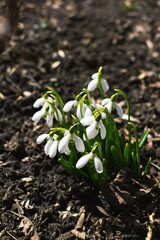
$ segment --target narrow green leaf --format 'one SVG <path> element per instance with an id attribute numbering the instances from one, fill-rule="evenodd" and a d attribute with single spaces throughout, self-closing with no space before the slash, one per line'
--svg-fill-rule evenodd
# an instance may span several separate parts
<path id="1" fill-rule="evenodd" d="M 116 166 L 121 169 L 122 167 L 123 169 L 123 162 L 121 156 L 121 152 L 119 152 L 117 147 L 115 145 L 111 145 L 111 150 L 110 148 L 111 152 L 111 157 L 115 162 Z"/>
<path id="2" fill-rule="evenodd" d="M 144 145 L 144 143 L 146 140 L 150 130 L 148 128 L 143 134 L 140 139 L 138 145 L 139 149 L 143 147 L 142 146 Z"/>
<path id="3" fill-rule="evenodd" d="M 61 165 L 68 173 L 73 174 L 75 173 L 75 167 L 67 161 L 66 161 L 64 157 L 60 157 L 59 160 L 59 162 Z"/>
<path id="4" fill-rule="evenodd" d="M 148 175 L 151 165 L 151 157 L 150 157 L 145 167 L 143 174 L 144 176 Z"/>
<path id="5" fill-rule="evenodd" d="M 130 144 L 126 143 L 124 148 L 124 152 L 123 156 L 124 154 L 124 158 L 127 166 L 127 163 L 128 165 L 130 154 L 130 150 L 129 145 Z"/>

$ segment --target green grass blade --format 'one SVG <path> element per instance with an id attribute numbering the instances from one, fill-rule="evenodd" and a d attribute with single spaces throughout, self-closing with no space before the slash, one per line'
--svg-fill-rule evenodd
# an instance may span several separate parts
<path id="1" fill-rule="evenodd" d="M 144 144 L 144 143 L 146 140 L 149 133 L 149 129 L 147 129 L 143 134 L 140 139 L 138 145 L 139 149 L 141 149 Z"/>

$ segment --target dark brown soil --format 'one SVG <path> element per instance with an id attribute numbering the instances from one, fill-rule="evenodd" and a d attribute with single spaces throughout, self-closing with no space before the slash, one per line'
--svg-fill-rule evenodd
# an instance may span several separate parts
<path id="1" fill-rule="evenodd" d="M 91 0 L 80 1 L 72 0 L 27 0 L 22 4 L 18 26 L 5 52 L 0 59 L 0 174 L 0 239 L 4 240 L 21 239 L 41 240 L 100 239 L 160 239 L 160 119 L 160 1 L 134 1 L 131 7 L 126 8 L 125 2 L 133 2 L 121 0 L 101 0 L 97 1 Z M 126 92 L 132 105 L 132 115 L 140 121 L 138 129 L 140 134 L 147 128 L 151 129 L 148 137 L 147 146 L 143 151 L 143 158 L 152 157 L 152 165 L 149 178 L 145 181 L 139 182 L 128 176 L 126 171 L 120 172 L 116 179 L 112 179 L 112 184 L 117 187 L 130 193 L 133 201 L 131 208 L 118 211 L 107 203 L 105 199 L 83 180 L 67 174 L 58 164 L 56 159 L 50 159 L 44 155 L 42 146 L 37 146 L 35 140 L 45 129 L 44 124 L 37 126 L 32 122 L 31 117 L 35 111 L 32 106 L 35 100 L 43 93 L 48 85 L 54 87 L 61 95 L 64 101 L 70 100 L 77 93 L 88 83 L 92 74 L 98 70 L 99 66 L 103 66 L 104 77 L 109 81 L 110 89 L 119 88 Z"/>

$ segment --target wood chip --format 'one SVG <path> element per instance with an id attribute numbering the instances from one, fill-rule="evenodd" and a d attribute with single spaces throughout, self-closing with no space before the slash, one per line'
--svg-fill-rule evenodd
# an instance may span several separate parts
<path id="1" fill-rule="evenodd" d="M 84 232 L 80 232 L 75 229 L 70 231 L 72 232 L 71 233 L 76 237 L 82 240 L 85 240 L 86 238 L 86 233 Z"/>
<path id="2" fill-rule="evenodd" d="M 29 176 L 31 177 L 26 177 L 22 178 L 23 183 L 24 182 L 28 182 L 27 183 L 32 181 L 33 179 L 33 177 Z"/>
<path id="3" fill-rule="evenodd" d="M 58 67 L 61 63 L 60 61 L 57 61 L 51 64 L 51 68 L 54 69 Z"/>
<path id="4" fill-rule="evenodd" d="M 153 50 L 154 46 L 153 42 L 149 39 L 147 39 L 146 42 L 147 48 L 148 46 L 149 50 Z"/>
<path id="5" fill-rule="evenodd" d="M 5 95 L 4 94 L 0 92 L 0 99 L 5 99 Z"/>
<path id="6" fill-rule="evenodd" d="M 58 54 L 61 58 L 65 58 L 65 54 L 63 50 L 59 49 L 61 50 L 58 50 Z"/>
<path id="7" fill-rule="evenodd" d="M 85 218 L 85 210 L 83 206 L 80 211 L 80 213 L 81 211 L 80 216 L 75 227 L 75 229 L 82 229 Z"/>

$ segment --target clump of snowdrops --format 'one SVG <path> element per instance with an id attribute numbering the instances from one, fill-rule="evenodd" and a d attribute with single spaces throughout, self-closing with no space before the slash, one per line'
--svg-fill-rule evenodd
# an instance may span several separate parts
<path id="1" fill-rule="evenodd" d="M 107 95 L 109 88 L 108 82 L 102 76 L 102 67 L 100 67 L 97 73 L 93 74 L 87 88 L 84 88 L 74 99 L 64 103 L 62 99 L 56 90 L 50 87 L 43 96 L 35 101 L 34 106 L 36 108 L 42 108 L 33 115 L 32 120 L 38 122 L 42 119 L 44 119 L 49 129 L 48 133 L 41 134 L 37 139 L 37 144 L 44 143 L 44 150 L 45 154 L 52 158 L 58 159 L 59 162 L 66 171 L 72 174 L 76 174 L 90 180 L 96 186 L 101 190 L 101 186 L 109 181 L 110 174 L 114 171 L 118 171 L 125 168 L 128 168 L 132 170 L 136 177 L 140 178 L 143 175 L 147 175 L 150 165 L 150 158 L 143 169 L 140 160 L 140 151 L 148 135 L 148 130 L 146 130 L 139 140 L 136 126 L 132 120 L 130 105 L 126 93 L 119 89 L 114 89 L 115 93 L 109 98 Z M 118 130 L 118 121 L 116 120 L 124 121 L 125 128 L 127 129 L 127 137 L 123 132 L 122 127 Z M 99 91 L 99 96 L 96 100 L 93 96 L 93 91 Z M 122 107 L 118 99 L 123 99 L 126 105 Z"/>

